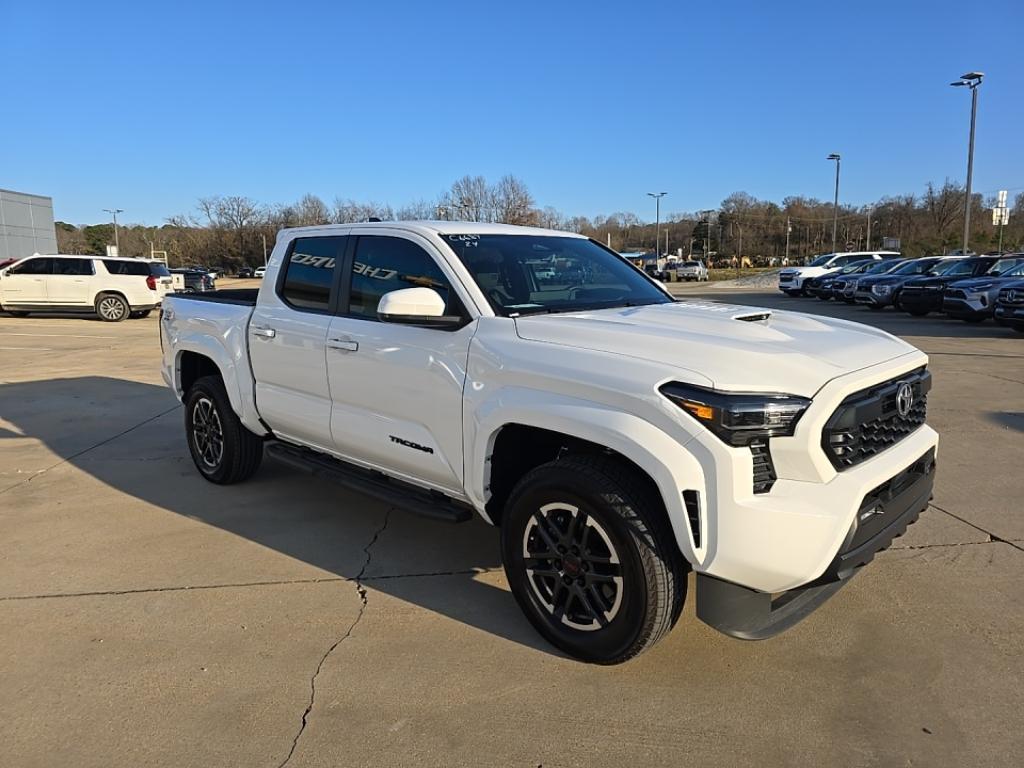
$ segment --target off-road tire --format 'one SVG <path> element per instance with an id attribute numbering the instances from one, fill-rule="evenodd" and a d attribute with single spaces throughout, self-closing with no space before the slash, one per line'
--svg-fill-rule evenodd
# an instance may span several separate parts
<path id="1" fill-rule="evenodd" d="M 679 552 L 661 500 L 636 469 L 621 460 L 602 455 L 571 454 L 533 469 L 518 481 L 507 502 L 501 524 L 501 545 L 504 568 L 514 597 L 537 631 L 560 650 L 581 660 L 601 664 L 622 663 L 653 646 L 672 629 L 680 614 L 686 591 L 687 564 Z M 562 533 L 556 515 L 567 515 L 569 521 L 581 521 L 579 549 L 565 555 L 566 560 L 543 560 L 525 555 L 529 546 L 549 547 L 552 531 Z M 614 591 L 605 570 L 614 566 L 599 563 L 604 551 L 614 556 L 603 559 L 619 561 L 618 602 L 605 591 L 593 597 L 592 589 Z M 589 608 L 592 628 L 581 629 L 570 625 L 573 614 Z M 564 552 L 572 538 L 573 522 L 569 522 L 567 536 L 554 548 Z M 536 574 L 561 572 L 562 576 L 541 576 L 540 583 Z M 553 522 L 541 534 L 541 521 Z M 559 595 L 565 596 L 559 612 Z"/>
<path id="2" fill-rule="evenodd" d="M 187 441 L 192 459 L 203 477 L 213 483 L 224 485 L 241 482 L 252 476 L 260 466 L 263 456 L 263 439 L 250 431 L 239 420 L 232 407 L 220 376 L 206 376 L 197 380 L 189 390 L 185 398 L 184 418 Z M 219 441 L 219 451 L 215 446 Z M 213 433 L 219 430 L 219 436 Z"/>

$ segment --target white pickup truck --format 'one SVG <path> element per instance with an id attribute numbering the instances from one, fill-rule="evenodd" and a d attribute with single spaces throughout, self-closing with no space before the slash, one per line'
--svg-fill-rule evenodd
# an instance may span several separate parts
<path id="1" fill-rule="evenodd" d="M 938 435 L 923 422 L 930 378 L 924 353 L 888 334 L 860 324 L 802 314 L 692 301 L 683 303 L 614 252 L 585 237 L 540 229 L 458 222 L 399 222 L 323 226 L 281 231 L 260 289 L 165 298 L 160 323 L 164 378 L 183 403 L 188 446 L 200 474 L 214 483 L 236 483 L 254 474 L 265 454 L 419 513 L 458 523 L 476 514 L 500 528 L 503 560 L 512 594 L 540 634 L 576 658 L 599 663 L 620 663 L 651 646 L 672 628 L 681 613 L 689 569 L 696 572 L 697 617 L 732 637 L 767 638 L 802 620 L 914 521 L 931 498 Z M 539 280 L 533 270 L 551 264 L 572 282 Z"/>

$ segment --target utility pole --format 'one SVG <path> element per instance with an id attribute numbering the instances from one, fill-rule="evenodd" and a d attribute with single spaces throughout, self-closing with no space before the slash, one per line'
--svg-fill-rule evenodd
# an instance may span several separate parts
<path id="1" fill-rule="evenodd" d="M 656 201 L 656 230 L 655 253 L 656 258 L 659 256 L 658 251 L 660 248 L 660 199 L 668 193 L 666 192 L 652 193 L 648 192 L 647 195 L 653 197 Z"/>
<path id="2" fill-rule="evenodd" d="M 841 156 L 837 153 L 832 153 L 826 158 L 829 160 L 834 160 L 836 164 L 835 183 L 834 210 L 832 240 L 832 253 L 836 252 L 837 229 L 838 219 L 838 204 L 840 173 L 840 168 Z"/>
<path id="3" fill-rule="evenodd" d="M 123 209 L 118 209 L 103 209 L 105 212 L 112 213 L 115 243 L 115 250 L 117 251 L 117 255 L 120 256 L 119 245 L 119 240 L 117 220 L 117 214 L 123 212 Z"/>
<path id="4" fill-rule="evenodd" d="M 871 250 L 871 221 L 872 217 L 873 207 L 869 205 L 867 213 L 866 241 L 865 250 Z"/>
<path id="5" fill-rule="evenodd" d="M 789 258 L 790 242 L 790 237 L 792 230 L 789 217 L 787 217 L 786 226 L 786 234 L 785 255 L 784 260 L 787 265 Z"/>
<path id="6" fill-rule="evenodd" d="M 964 232 L 963 237 L 962 254 L 966 256 L 968 251 L 970 228 L 971 198 L 974 147 L 975 141 L 975 129 L 978 95 L 977 89 L 984 77 L 984 73 L 978 72 L 968 72 L 961 76 L 961 80 L 949 84 L 955 87 L 967 87 L 971 90 L 972 96 L 967 175 L 965 198 Z"/>
<path id="7" fill-rule="evenodd" d="M 267 248 L 266 237 L 265 233 L 261 233 L 262 242 L 263 248 L 264 262 L 264 266 L 267 266 Z"/>

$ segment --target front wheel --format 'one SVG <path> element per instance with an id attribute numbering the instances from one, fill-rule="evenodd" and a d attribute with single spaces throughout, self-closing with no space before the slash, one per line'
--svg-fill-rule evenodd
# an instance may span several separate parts
<path id="1" fill-rule="evenodd" d="M 185 400 L 185 426 L 188 445 L 195 464 L 205 479 L 217 484 L 233 484 L 247 479 L 253 475 L 260 466 L 263 455 L 263 441 L 259 436 L 249 431 L 240 421 L 232 408 L 220 376 L 207 376 L 200 379 L 190 388 Z"/>
<path id="2" fill-rule="evenodd" d="M 519 481 L 506 504 L 501 533 L 503 563 L 514 598 L 538 632 L 559 649 L 583 661 L 604 664 L 622 663 L 649 648 L 670 631 L 680 614 L 686 590 L 686 569 L 658 496 L 632 467 L 605 456 L 571 455 L 535 468 Z"/>

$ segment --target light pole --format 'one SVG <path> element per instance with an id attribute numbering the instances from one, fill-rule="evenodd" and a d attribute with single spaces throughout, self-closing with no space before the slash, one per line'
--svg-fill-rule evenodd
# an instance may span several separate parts
<path id="1" fill-rule="evenodd" d="M 867 211 L 866 241 L 866 245 L 865 250 L 871 250 L 871 222 L 873 210 L 873 206 L 869 205 Z"/>
<path id="2" fill-rule="evenodd" d="M 123 209 L 102 209 L 106 212 L 112 214 L 115 240 L 115 247 L 118 256 L 120 256 L 119 245 L 119 241 L 117 221 L 117 214 L 123 212 Z"/>
<path id="3" fill-rule="evenodd" d="M 967 174 L 965 198 L 964 232 L 963 237 L 962 254 L 966 256 L 968 251 L 970 227 L 971 192 L 972 186 L 973 160 L 975 137 L 975 127 L 978 95 L 977 90 L 984 77 L 984 73 L 971 71 L 962 75 L 960 80 L 949 83 L 955 87 L 967 87 L 971 90 L 972 96 L 969 142 Z"/>
<path id="4" fill-rule="evenodd" d="M 784 262 L 787 266 L 789 262 L 790 238 L 792 230 L 791 222 L 789 217 L 787 217 L 786 226 L 786 236 L 785 251 Z"/>
<path id="5" fill-rule="evenodd" d="M 648 192 L 647 195 L 653 197 L 656 201 L 656 232 L 655 255 L 656 259 L 659 255 L 660 245 L 660 199 L 668 193 L 666 192 L 652 193 Z"/>
<path id="6" fill-rule="evenodd" d="M 836 164 L 835 183 L 834 210 L 832 240 L 832 252 L 836 253 L 837 226 L 838 220 L 838 203 L 840 176 L 840 168 L 841 156 L 837 153 L 832 153 L 827 156 L 827 160 L 834 160 Z"/>

